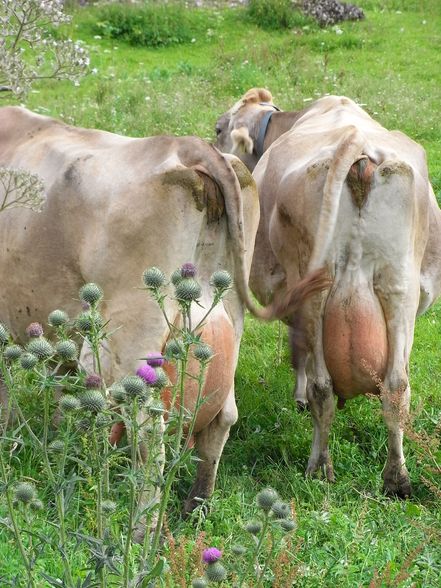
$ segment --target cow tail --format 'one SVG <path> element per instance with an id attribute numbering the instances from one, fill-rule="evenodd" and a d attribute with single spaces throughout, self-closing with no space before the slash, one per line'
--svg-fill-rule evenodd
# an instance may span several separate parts
<path id="1" fill-rule="evenodd" d="M 348 126 L 339 142 L 331 163 L 324 186 L 323 197 L 317 231 L 312 254 L 308 266 L 308 275 L 314 275 L 324 264 L 329 247 L 334 235 L 339 208 L 343 185 L 352 166 L 362 155 L 365 140 L 355 126 Z"/>
<path id="2" fill-rule="evenodd" d="M 318 289 L 323 289 L 323 272 L 317 272 L 313 275 L 306 278 L 281 301 L 277 301 L 265 307 L 260 307 L 255 304 L 248 286 L 248 275 L 245 265 L 245 246 L 243 216 L 243 210 L 240 183 L 229 161 L 213 146 L 201 141 L 199 150 L 192 142 L 190 153 L 186 148 L 184 153 L 179 153 L 181 161 L 188 166 L 196 166 L 206 169 L 208 173 L 221 189 L 224 199 L 229 233 L 232 242 L 235 268 L 234 274 L 235 286 L 242 301 L 249 311 L 258 318 L 265 320 L 272 320 L 285 316 L 284 310 L 288 308 L 293 312 L 299 307 L 305 297 Z"/>

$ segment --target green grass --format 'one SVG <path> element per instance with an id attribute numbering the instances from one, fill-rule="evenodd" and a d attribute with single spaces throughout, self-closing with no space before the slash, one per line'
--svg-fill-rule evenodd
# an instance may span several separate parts
<path id="1" fill-rule="evenodd" d="M 210 25 L 189 44 L 153 49 L 133 46 L 114 40 L 95 38 L 91 27 L 96 9 L 78 10 L 70 33 L 85 42 L 91 53 L 91 67 L 98 69 L 77 87 L 64 83 L 37 85 L 25 104 L 38 112 L 62 118 L 70 123 L 136 136 L 164 133 L 193 134 L 213 140 L 215 119 L 253 85 L 270 88 L 278 105 L 285 110 L 297 108 L 326 93 L 347 95 L 357 100 L 386 128 L 399 128 L 426 147 L 431 178 L 436 192 L 441 199 L 441 134 L 438 115 L 441 102 L 441 4 L 436 0 L 369 0 L 357 2 L 366 10 L 366 20 L 323 30 L 309 25 L 281 31 L 266 31 L 251 23 L 243 10 L 215 10 L 210 16 Z M 386 433 L 378 403 L 361 398 L 351 402 L 336 415 L 331 442 L 337 481 L 333 485 L 303 478 L 313 429 L 309 415 L 296 413 L 292 397 L 293 380 L 289 366 L 287 342 L 283 333 L 282 359 L 278 362 L 278 325 L 262 325 L 248 317 L 236 381 L 240 418 L 225 449 L 211 512 L 205 520 L 194 520 L 196 527 L 179 519 L 179 504 L 190 483 L 190 477 L 180 482 L 168 520 L 176 536 L 195 537 L 195 529 L 207 532 L 207 544 L 224 545 L 226 550 L 242 538 L 241 525 L 253 513 L 255 492 L 266 484 L 275 487 L 283 498 L 295 500 L 299 524 L 299 547 L 291 562 L 299 566 L 296 587 L 338 586 L 346 588 L 369 585 L 376 569 L 382 571 L 389 561 L 394 578 L 408 555 L 421 545 L 409 564 L 410 579 L 398 585 L 437 588 L 441 571 L 441 549 L 436 540 L 429 540 L 428 529 L 441 531 L 439 502 L 420 480 L 428 465 L 414 441 L 406 440 L 405 449 L 415 493 L 409 502 L 386 500 L 381 493 L 381 471 L 386 459 Z M 410 370 L 416 430 L 433 433 L 441 412 L 440 304 L 418 320 Z M 11 573 L 17 568 L 17 552 L 9 538 L 0 540 L 0 573 Z M 24 453 L 16 463 L 17 471 L 29 472 L 31 456 Z M 47 554 L 47 570 L 56 574 L 59 561 Z M 79 566 L 86 562 L 85 554 L 78 553 Z"/>

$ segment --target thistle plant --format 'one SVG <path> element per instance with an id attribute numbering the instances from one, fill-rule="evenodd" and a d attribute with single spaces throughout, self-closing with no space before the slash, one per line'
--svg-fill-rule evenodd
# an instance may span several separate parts
<path id="1" fill-rule="evenodd" d="M 201 340 L 201 332 L 205 319 L 231 285 L 231 278 L 220 282 L 212 278 L 212 301 L 197 324 L 192 325 L 192 304 L 200 304 L 201 290 L 194 264 L 184 264 L 169 282 L 157 267 L 144 271 L 143 280 L 146 288 L 156 300 L 171 330 L 165 350 L 148 350 L 137 370 L 107 387 L 102 369 L 101 358 L 103 344 L 109 337 L 106 323 L 99 310 L 104 294 L 98 285 L 89 282 L 79 292 L 80 313 L 72 321 L 63 310 L 57 309 L 50 313 L 47 320 L 49 331 L 40 323 L 31 323 L 26 330 L 28 340 L 23 346 L 14 343 L 6 326 L 0 323 L 0 370 L 9 394 L 11 407 L 18 421 L 19 438 L 9 437 L 5 428 L 0 438 L 1 482 L 5 488 L 9 517 L 8 529 L 14 536 L 26 570 L 29 586 L 37 586 L 40 580 L 57 587 L 59 581 L 45 571 L 36 572 L 36 565 L 41 553 L 40 545 L 56 546 L 63 568 L 62 583 L 68 588 L 80 585 L 75 560 L 75 545 L 84 545 L 90 555 L 89 563 L 81 565 L 89 570 L 88 576 L 98 586 L 151 586 L 167 572 L 161 539 L 173 484 L 191 462 L 191 440 L 198 411 L 204 401 L 202 393 L 206 370 L 213 355 L 211 347 Z M 45 494 L 52 497 L 46 508 L 27 482 L 16 482 L 8 448 L 17 443 L 30 445 L 40 462 L 47 488 Z M 39 544 L 34 539 L 28 521 L 31 511 L 48 508 L 49 532 L 39 534 Z M 184 406 L 184 391 L 188 377 L 197 382 L 197 398 L 194 410 L 190 413 Z M 172 324 L 166 315 L 165 304 L 167 296 L 175 299 L 183 317 L 180 323 Z M 72 500 L 87 502 L 85 521 L 72 527 Z M 112 421 L 116 427 L 123 427 L 127 432 L 128 447 L 116 448 L 110 428 Z M 92 358 L 89 366 L 77 365 L 80 345 L 88 345 Z M 29 393 L 37 402 L 43 417 L 29 416 L 25 407 Z M 171 390 L 171 402 L 166 407 L 160 393 L 165 386 Z M 169 382 L 167 364 L 174 364 L 175 382 Z M 57 410 L 60 414 L 59 425 L 54 429 L 52 419 Z M 126 505 L 117 500 L 121 493 L 129 497 Z M 141 547 L 134 547 L 134 539 L 143 536 Z M 190 360 L 198 366 L 195 373 L 190 373 Z M 63 394 L 55 401 L 56 391 L 61 389 Z M 211 570 L 220 576 L 219 564 Z"/>
<path id="2" fill-rule="evenodd" d="M 58 536 L 56 541 L 63 564 L 64 573 L 63 582 L 68 588 L 76 585 L 71 561 L 73 536 L 68 533 L 66 513 L 69 499 L 81 479 L 72 468 L 71 457 L 77 453 L 76 444 L 81 443 L 81 434 L 84 430 L 80 427 L 79 418 L 87 422 L 92 441 L 91 470 L 96 480 L 95 489 L 97 541 L 103 541 L 104 511 L 102 504 L 108 483 L 107 433 L 97 425 L 99 417 L 106 408 L 107 403 L 102 391 L 104 384 L 100 375 L 93 373 L 86 375 L 70 371 L 62 374 L 58 371 L 62 364 L 67 366 L 78 359 L 78 347 L 74 338 L 79 335 L 71 332 L 77 321 L 71 322 L 65 312 L 58 309 L 49 314 L 48 323 L 55 333 L 57 340 L 53 345 L 46 337 L 43 326 L 38 323 L 31 323 L 26 330 L 29 340 L 24 349 L 12 343 L 9 334 L 4 326 L 0 329 L 0 342 L 4 348 L 0 358 L 1 375 L 7 387 L 11 405 L 34 450 L 39 455 L 55 504 L 56 527 Z M 81 288 L 80 298 L 89 304 L 90 322 L 86 333 L 79 334 L 98 354 L 102 339 L 107 336 L 103 331 L 103 322 L 97 309 L 102 294 L 100 289 L 92 284 Z M 43 416 L 40 428 L 33 419 L 26 418 L 20 400 L 30 386 L 35 394 L 40 397 Z M 60 388 L 74 389 L 77 395 L 63 394 L 59 402 L 62 420 L 56 437 L 51 439 L 53 433 L 51 425 L 55 407 L 55 391 Z M 29 562 L 34 564 L 37 557 L 30 540 L 26 545 L 22 539 L 20 551 L 26 570 Z M 1 441 L 3 484 L 9 484 L 8 464 L 4 462 L 4 446 L 9 440 L 5 431 Z M 97 573 L 101 586 L 106 586 L 106 571 L 102 567 Z M 24 530 L 16 525 L 14 534 L 19 545 L 20 540 L 17 534 L 23 534 Z M 41 540 L 53 545 L 53 537 L 42 535 Z M 50 584 L 56 580 L 43 572 L 44 579 Z M 99 365 L 99 356 L 94 364 Z M 32 503 L 34 509 L 37 503 Z"/>
<path id="3" fill-rule="evenodd" d="M 245 530 L 251 539 L 251 547 L 244 552 L 249 555 L 245 561 L 253 563 L 253 573 L 255 580 L 253 585 L 257 588 L 263 586 L 267 575 L 271 575 L 270 563 L 274 560 L 277 543 L 283 540 L 283 536 L 290 533 L 296 529 L 296 525 L 290 505 L 280 500 L 276 491 L 271 488 L 265 488 L 256 495 L 256 503 L 259 510 L 257 518 L 246 525 Z M 246 569 L 238 572 L 239 581 L 237 587 L 243 587 L 246 575 L 251 571 Z M 242 546 L 236 547 L 240 551 Z"/>
<path id="4" fill-rule="evenodd" d="M 5 346 L 4 352 L 0 354 L 0 373 L 8 391 L 10 404 L 20 423 L 20 428 L 24 429 L 35 452 L 40 456 L 56 505 L 59 533 L 58 543 L 65 573 L 65 578 L 67 586 L 73 586 L 72 571 L 67 548 L 67 537 L 65 523 L 65 505 L 62 478 L 53 458 L 55 454 L 62 455 L 61 462 L 65 461 L 67 450 L 62 440 L 49 441 L 50 420 L 53 404 L 53 391 L 55 386 L 68 379 L 56 375 L 60 364 L 54 361 L 55 349 L 44 336 L 43 326 L 38 323 L 31 323 L 26 330 L 29 340 L 24 351 L 20 346 L 10 344 Z M 34 587 L 33 570 L 37 557 L 32 537 L 30 517 L 28 508 L 22 509 L 22 523 L 11 509 L 8 497 L 8 508 L 14 534 L 25 567 L 28 573 L 29 585 Z M 27 390 L 30 384 L 39 398 L 43 413 L 42 426 L 37 430 L 23 413 L 20 398 Z M 36 509 L 41 505 L 35 499 L 35 490 L 29 483 L 20 483 L 15 490 L 15 502 L 31 506 Z M 13 484 L 10 474 L 10 466 L 5 460 L 5 444 L 12 442 L 21 442 L 20 438 L 16 440 L 8 437 L 5 429 L 0 440 L 1 467 L 2 481 L 7 488 Z M 0 339 L 5 343 L 4 331 L 0 329 Z M 50 543 L 52 538 L 44 536 L 40 540 Z M 23 538 L 23 534 L 27 534 L 27 542 Z"/>
<path id="5" fill-rule="evenodd" d="M 31 483 L 27 482 L 21 482 L 11 489 L 11 483 L 5 483 L 8 478 L 8 472 L 4 457 L 0 450 L 0 471 L 3 482 L 9 513 L 9 520 L 6 525 L 14 536 L 26 570 L 28 587 L 33 588 L 36 586 L 34 579 L 34 570 L 35 560 L 29 555 L 33 552 L 32 516 L 29 511 L 32 507 L 35 510 L 40 510 L 42 505 L 41 501 L 37 498 L 35 486 Z M 22 528 L 26 528 L 28 535 L 26 540 L 21 531 Z"/>
<path id="6" fill-rule="evenodd" d="M 223 552 L 214 547 L 205 549 L 202 555 L 202 561 L 206 565 L 204 577 L 193 579 L 192 586 L 197 588 L 221 583 L 228 579 L 228 584 L 238 588 L 246 586 L 260 587 L 265 585 L 265 580 L 274 580 L 271 565 L 275 558 L 277 547 L 283 546 L 285 536 L 296 529 L 296 525 L 290 505 L 280 500 L 276 491 L 270 488 L 266 488 L 257 494 L 256 501 L 258 512 L 256 518 L 250 521 L 245 525 L 244 529 L 249 539 L 245 543 L 252 543 L 248 547 L 239 544 L 232 546 L 233 559 L 230 571 L 228 571 L 220 561 Z"/>
<path id="7" fill-rule="evenodd" d="M 206 565 L 205 576 L 209 582 L 217 583 L 221 583 L 227 576 L 227 572 L 223 565 L 219 561 L 222 555 L 222 552 L 216 548 L 212 547 L 211 548 L 205 549 L 202 555 L 202 560 Z"/>
<path id="8" fill-rule="evenodd" d="M 144 536 L 140 569 L 144 570 L 135 577 L 135 583 L 146 586 L 157 577 L 163 565 L 161 554 L 161 536 L 172 487 L 184 467 L 188 465 L 191 458 L 190 440 L 194 430 L 197 414 L 203 402 L 203 387 L 207 367 L 213 355 L 211 348 L 200 340 L 201 329 L 207 317 L 231 285 L 231 278 L 220 286 L 213 286 L 213 300 L 203 317 L 196 325 L 192 325 L 192 304 L 200 304 L 202 288 L 197 279 L 197 267 L 191 263 L 186 263 L 172 274 L 169 281 L 159 268 L 153 267 L 146 270 L 143 275 L 144 286 L 157 303 L 171 332 L 164 353 L 149 353 L 144 359 L 146 363 L 140 366 L 137 371 L 138 381 L 133 376 L 120 382 L 126 392 L 126 410 L 132 411 L 129 419 L 131 430 L 130 440 L 132 459 L 132 467 L 136 467 L 138 441 L 142 435 L 142 425 L 149 429 L 148 452 L 144 459 L 144 472 L 148 472 L 140 487 L 136 483 L 136 471 L 131 472 L 130 511 L 133 513 L 136 493 L 143 497 L 143 502 L 147 504 L 138 515 L 142 517 L 143 525 L 147 531 Z M 184 394 L 191 356 L 195 358 L 199 364 L 198 373 L 190 376 L 197 382 L 198 390 L 194 411 L 190 413 L 185 409 Z M 173 298 L 177 301 L 182 319 L 180 324 L 172 323 L 166 312 L 166 300 L 173 289 Z M 171 389 L 171 400 L 167 421 L 163 418 L 165 410 L 159 391 L 167 384 Z M 131 534 L 128 532 L 124 563 L 124 586 L 129 586 L 131 578 L 128 569 L 128 556 L 130 549 Z M 165 361 L 174 364 L 177 378 L 172 386 L 162 368 Z M 146 408 L 147 420 L 140 426 L 138 422 L 142 406 Z M 121 390 L 117 387 L 112 393 L 118 400 L 122 398 Z M 148 534 L 149 529 L 153 529 L 152 535 Z M 142 390 L 141 380 L 146 389 Z"/>

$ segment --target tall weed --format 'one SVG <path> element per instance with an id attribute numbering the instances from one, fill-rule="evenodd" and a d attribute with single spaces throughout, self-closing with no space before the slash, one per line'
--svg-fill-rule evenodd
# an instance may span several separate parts
<path id="1" fill-rule="evenodd" d="M 248 13 L 250 20 L 259 26 L 265 29 L 275 30 L 310 25 L 313 21 L 302 13 L 298 8 L 293 6 L 292 0 L 250 0 L 248 8 Z"/>
<path id="2" fill-rule="evenodd" d="M 95 21 L 92 25 L 92 30 L 102 36 L 127 42 L 134 46 L 155 47 L 162 47 L 187 43 L 191 43 L 195 39 L 205 34 L 209 28 L 215 26 L 216 19 L 213 14 L 202 10 L 190 10 L 181 3 L 172 3 L 170 4 L 143 4 L 139 5 L 113 4 L 101 7 L 95 13 Z"/>

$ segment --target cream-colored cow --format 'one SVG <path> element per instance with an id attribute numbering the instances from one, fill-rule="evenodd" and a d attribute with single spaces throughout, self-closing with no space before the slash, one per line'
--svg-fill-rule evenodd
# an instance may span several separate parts
<path id="1" fill-rule="evenodd" d="M 349 98 L 332 96 L 324 97 L 301 112 L 281 114 L 276 111 L 268 90 L 252 89 L 217 122 L 218 146 L 244 157 L 250 167 L 258 160 L 253 173 L 259 191 L 261 214 L 249 284 L 262 304 L 281 296 L 312 270 L 325 265 L 332 281 L 330 288 L 307 301 L 301 320 L 288 314 L 294 352 L 300 359 L 300 376 L 296 390 L 297 401 L 308 401 L 314 421 L 313 444 L 306 473 L 312 474 L 322 467 L 330 481 L 334 478 L 332 462 L 328 452 L 328 437 L 334 414 L 334 393 L 339 397 L 339 405 L 358 394 L 377 393 L 382 388 L 383 412 L 389 435 L 389 450 L 384 475 L 385 491 L 407 497 L 411 488 L 402 448 L 403 429 L 408 413 L 410 394 L 408 370 L 416 316 L 426 310 L 441 292 L 441 214 L 428 178 L 425 153 L 422 147 L 400 132 L 386 130 Z M 262 124 L 272 111 L 270 126 L 262 132 Z M 302 348 L 298 343 L 297 331 L 303 334 Z M 255 146 L 259 139 L 263 156 Z"/>
<path id="2" fill-rule="evenodd" d="M 237 158 L 222 155 L 213 147 L 195 137 L 175 137 L 128 138 L 102 131 L 74 128 L 56 120 L 15 107 L 0 108 L 0 166 L 27 170 L 40 176 L 46 188 L 47 198 L 41 214 L 25 209 L 10 209 L 0 214 L 0 274 L 3 278 L 0 293 L 0 320 L 8 326 L 19 341 L 31 321 L 46 322 L 49 312 L 60 306 L 73 316 L 78 310 L 78 303 L 72 299 L 85 282 L 97 282 L 106 293 L 101 312 L 116 329 L 106 347 L 107 355 L 102 359 L 108 383 L 135 371 L 145 353 L 162 350 L 168 335 L 167 325 L 156 304 L 140 289 L 142 272 L 149 266 L 157 265 L 168 275 L 185 262 L 194 262 L 203 290 L 199 306 L 193 305 L 193 324 L 197 324 L 211 304 L 212 296 L 209 279 L 214 270 L 226 269 L 235 277 L 235 287 L 209 317 L 202 330 L 202 338 L 213 347 L 215 355 L 208 372 L 204 394 L 209 398 L 203 406 L 196 424 L 195 441 L 200 459 L 196 480 L 186 504 L 187 511 L 195 507 L 195 497 L 205 498 L 212 492 L 220 456 L 231 426 L 238 419 L 234 396 L 234 381 L 245 306 L 264 316 L 266 311 L 254 309 L 247 284 L 259 214 L 258 198 L 252 176 Z M 166 311 L 172 321 L 178 312 L 177 301 L 168 299 Z M 190 387 L 186 392 L 186 404 L 193 407 L 196 391 Z M 88 354 L 83 348 L 81 361 L 87 364 Z"/>

